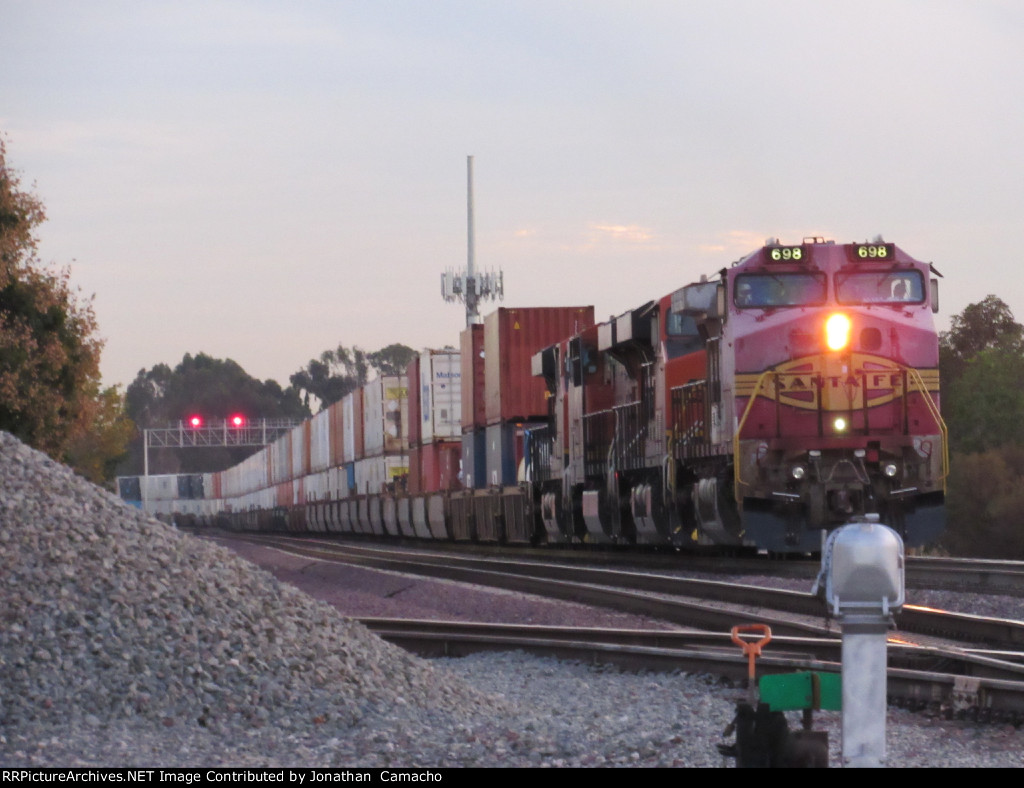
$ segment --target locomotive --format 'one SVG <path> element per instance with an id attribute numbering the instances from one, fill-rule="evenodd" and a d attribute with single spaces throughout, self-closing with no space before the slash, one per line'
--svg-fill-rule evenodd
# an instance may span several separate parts
<path id="1" fill-rule="evenodd" d="M 588 538 L 598 541 L 755 546 L 773 552 L 816 552 L 825 532 L 859 514 L 876 513 L 914 548 L 932 543 L 944 529 L 944 487 L 948 469 L 946 430 L 939 412 L 938 343 L 932 316 L 938 305 L 936 271 L 888 242 L 837 245 L 816 237 L 794 246 L 772 241 L 720 272 L 715 279 L 692 284 L 541 352 L 552 401 L 551 452 L 534 461 L 543 519 L 549 534 L 560 521 L 582 524 Z"/>
<path id="2" fill-rule="evenodd" d="M 932 314 L 938 310 L 938 271 L 885 241 L 839 244 L 817 237 L 787 246 L 774 239 L 718 273 L 600 323 L 590 307 L 500 309 L 461 334 L 459 351 L 422 351 L 406 376 L 372 382 L 373 396 L 356 391 L 235 468 L 206 476 L 191 504 L 172 494 L 155 508 L 182 518 L 245 529 L 376 534 L 425 539 L 540 544 L 650 545 L 677 548 L 753 548 L 774 553 L 816 553 L 828 531 L 859 515 L 875 513 L 913 548 L 931 544 L 942 534 L 948 458 L 946 431 L 939 410 L 938 338 Z"/>

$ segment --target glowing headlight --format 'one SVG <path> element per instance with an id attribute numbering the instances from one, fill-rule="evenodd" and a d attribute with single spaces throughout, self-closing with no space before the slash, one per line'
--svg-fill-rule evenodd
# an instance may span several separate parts
<path id="1" fill-rule="evenodd" d="M 841 313 L 835 313 L 828 318 L 825 325 L 827 346 L 832 350 L 840 350 L 846 347 L 850 340 L 851 328 L 852 326 L 850 318 L 846 315 Z"/>
<path id="2" fill-rule="evenodd" d="M 891 478 L 895 476 L 898 469 L 896 463 L 888 463 L 884 466 L 883 471 L 886 476 Z"/>
<path id="3" fill-rule="evenodd" d="M 805 468 L 800 465 L 794 465 L 791 469 L 791 475 L 794 480 L 800 480 L 804 478 L 805 474 Z"/>
<path id="4" fill-rule="evenodd" d="M 835 432 L 844 432 L 847 430 L 848 424 L 844 417 L 837 417 L 833 424 Z"/>

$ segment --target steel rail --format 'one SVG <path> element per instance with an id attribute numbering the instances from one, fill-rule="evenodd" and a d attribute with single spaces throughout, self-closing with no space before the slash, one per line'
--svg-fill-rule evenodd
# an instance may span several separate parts
<path id="1" fill-rule="evenodd" d="M 700 580 L 620 570 L 520 561 L 512 562 L 493 559 L 417 551 L 413 553 L 387 548 L 341 545 L 335 542 L 303 538 L 257 536 L 248 534 L 238 537 L 310 557 L 496 587 L 527 593 L 536 593 L 585 604 L 597 605 L 689 626 L 725 630 L 738 623 L 766 622 L 778 634 L 828 637 L 836 635 L 835 622 L 827 620 L 825 604 L 817 595 L 717 581 Z M 900 636 L 927 635 L 947 637 L 973 644 L 1024 650 L 1024 621 L 988 618 L 906 605 L 896 619 Z M 709 607 L 704 600 L 752 608 L 745 610 Z M 805 622 L 779 616 L 778 611 L 809 618 Z"/>
<path id="2" fill-rule="evenodd" d="M 595 630 L 507 625 L 490 625 L 383 619 L 360 619 L 381 638 L 426 657 L 457 657 L 484 651 L 521 650 L 532 654 L 575 660 L 597 665 L 614 665 L 624 670 L 679 671 L 712 674 L 739 681 L 747 677 L 748 659 L 734 647 L 727 647 L 728 634 Z M 973 718 L 1018 721 L 1024 718 L 1024 681 L 994 677 L 970 676 L 889 666 L 887 673 L 887 692 L 891 702 L 914 708 L 936 710 L 949 717 L 969 715 Z M 765 651 L 756 664 L 761 675 L 805 671 L 841 673 L 841 663 L 801 653 L 802 639 L 780 639 L 786 651 Z"/>

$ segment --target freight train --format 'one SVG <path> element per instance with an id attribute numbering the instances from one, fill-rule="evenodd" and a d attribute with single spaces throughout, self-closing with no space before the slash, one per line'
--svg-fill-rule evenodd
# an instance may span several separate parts
<path id="1" fill-rule="evenodd" d="M 183 523 L 216 524 L 236 529 L 353 534 L 516 544 L 589 544 L 754 549 L 782 554 L 818 552 L 828 531 L 857 515 L 875 513 L 913 548 L 936 542 L 944 528 L 944 491 L 948 471 L 947 434 L 939 409 L 938 339 L 933 316 L 938 308 L 938 271 L 884 240 L 843 244 L 811 237 L 789 246 L 775 239 L 715 274 L 599 323 L 592 307 L 500 308 L 460 334 L 460 346 L 420 352 L 404 376 L 382 377 L 331 405 L 232 469 L 193 477 L 132 477 L 119 480 L 123 498 L 146 497 L 149 508 Z"/>

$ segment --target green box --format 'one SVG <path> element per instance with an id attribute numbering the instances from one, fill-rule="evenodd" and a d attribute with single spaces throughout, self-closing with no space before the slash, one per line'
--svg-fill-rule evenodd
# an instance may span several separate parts
<path id="1" fill-rule="evenodd" d="M 781 711 L 807 709 L 841 710 L 842 695 L 841 675 L 836 673 L 799 672 L 790 674 L 778 674 L 762 676 L 759 681 L 759 694 L 761 702 L 768 704 L 772 711 Z"/>

